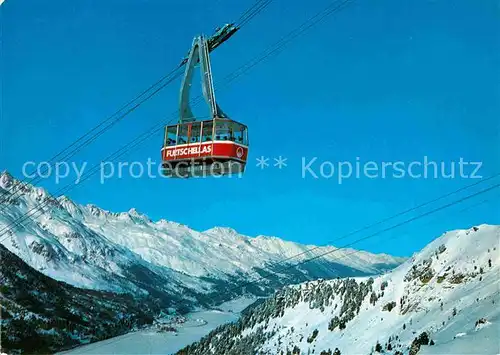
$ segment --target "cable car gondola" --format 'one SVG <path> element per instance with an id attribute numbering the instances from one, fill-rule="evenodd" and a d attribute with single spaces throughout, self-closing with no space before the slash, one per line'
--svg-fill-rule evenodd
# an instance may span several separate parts
<path id="1" fill-rule="evenodd" d="M 215 100 L 212 75 L 209 56 L 209 52 L 231 36 L 238 29 L 230 25 L 226 25 L 208 40 L 202 35 L 195 38 L 190 52 L 187 58 L 183 59 L 180 65 L 187 64 L 180 92 L 180 118 L 178 124 L 166 126 L 162 151 L 163 174 L 168 177 L 221 176 L 244 172 L 248 151 L 248 131 L 246 126 L 229 118 L 220 108 Z M 207 120 L 196 120 L 189 105 L 189 95 L 194 69 L 200 62 L 203 94 L 210 109 L 211 119 Z"/>

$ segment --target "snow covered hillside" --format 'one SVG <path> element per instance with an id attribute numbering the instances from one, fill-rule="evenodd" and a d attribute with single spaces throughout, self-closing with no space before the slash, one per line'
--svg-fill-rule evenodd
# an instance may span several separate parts
<path id="1" fill-rule="evenodd" d="M 151 322 L 160 313 L 161 307 L 153 297 L 132 297 L 131 295 L 80 289 L 46 276 L 30 267 L 18 257 L 0 245 L 0 256 L 2 263 L 0 270 L 0 353 L 16 354 L 23 353 L 52 353 L 58 350 L 105 339 L 128 332 Z"/>
<path id="2" fill-rule="evenodd" d="M 155 222 L 134 210 L 122 213 L 111 213 L 92 205 L 82 206 L 65 197 L 56 199 L 40 188 L 22 184 L 7 173 L 1 173 L 0 178 L 0 199 L 8 200 L 0 205 L 0 231 L 32 209 L 32 215 L 14 228 L 0 234 L 2 244 L 32 267 L 50 277 L 80 287 L 117 292 L 152 293 L 178 303 L 200 304 L 203 295 L 219 294 L 222 302 L 232 296 L 231 292 L 226 292 L 229 286 L 258 275 L 265 275 L 266 281 L 245 291 L 254 294 L 270 291 L 279 280 L 285 284 L 300 282 L 309 278 L 364 275 L 377 273 L 400 264 L 404 259 L 381 254 L 377 255 L 364 252 L 348 255 L 352 251 L 344 250 L 315 263 L 307 264 L 300 270 L 280 271 L 284 265 L 275 266 L 277 262 L 313 247 L 281 240 L 277 238 L 260 236 L 255 238 L 246 237 L 229 228 L 214 228 L 204 232 L 195 231 L 186 226 L 164 220 Z M 313 256 L 305 254 L 290 261 L 295 262 Z M 317 248 L 316 253 L 322 253 L 334 247 Z M 263 267 L 273 270 L 264 272 Z M 13 194 L 18 189 L 23 193 Z"/>
<path id="3" fill-rule="evenodd" d="M 459 230 L 446 233 L 394 270 L 374 278 L 368 277 L 347 278 L 336 280 L 308 282 L 286 287 L 242 317 L 237 323 L 220 327 L 199 342 L 181 350 L 179 354 L 361 354 L 385 353 L 394 354 L 500 354 L 500 348 L 500 234 L 500 226 L 481 225 L 467 230 Z"/>

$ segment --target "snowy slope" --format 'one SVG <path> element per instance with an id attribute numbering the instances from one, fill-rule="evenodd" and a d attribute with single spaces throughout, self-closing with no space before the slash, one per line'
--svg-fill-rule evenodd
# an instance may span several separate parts
<path id="1" fill-rule="evenodd" d="M 76 348 L 69 351 L 59 353 L 60 355 L 67 354 L 75 355 L 79 354 L 90 355 L 131 355 L 144 354 L 167 355 L 175 353 L 180 349 L 200 339 L 214 329 L 223 324 L 236 321 L 239 317 L 239 312 L 255 301 L 255 298 L 248 298 L 242 297 L 222 304 L 216 309 L 199 311 L 188 314 L 181 323 L 168 323 L 175 328 L 175 332 L 170 331 L 164 332 L 158 332 L 158 327 L 153 326 L 137 332 L 132 332 L 122 336 Z"/>
<path id="2" fill-rule="evenodd" d="M 312 247 L 263 236 L 252 238 L 241 235 L 229 228 L 216 228 L 203 232 L 193 230 L 186 226 L 163 220 L 155 222 L 133 209 L 128 212 L 116 213 L 105 211 L 93 205 L 81 206 L 65 197 L 56 199 L 40 188 L 22 185 L 7 173 L 1 173 L 0 178 L 0 199 L 8 198 L 0 207 L 0 230 L 35 207 L 36 213 L 14 229 L 1 236 L 1 243 L 31 266 L 52 278 L 80 287 L 114 291 L 145 292 L 158 291 L 186 299 L 194 299 L 199 294 L 214 292 L 216 285 L 220 287 L 256 276 L 255 271 L 265 266 L 275 269 L 274 276 L 280 271 L 274 265 L 285 258 L 301 253 Z M 341 251 L 333 256 L 299 272 L 294 270 L 283 279 L 289 282 L 298 282 L 308 278 L 374 274 L 384 269 L 389 269 L 401 263 L 403 259 L 381 254 L 377 255 L 363 252 L 335 260 L 350 251 Z M 334 247 L 317 248 L 316 253 L 321 253 Z M 291 261 L 296 262 L 312 255 L 305 254 Z M 13 196 L 12 192 L 19 189 L 24 193 Z"/>
<path id="3" fill-rule="evenodd" d="M 500 226 L 481 225 L 467 230 L 459 230 L 446 233 L 394 270 L 376 278 L 362 277 L 351 279 L 309 282 L 284 288 L 239 321 L 237 325 L 227 325 L 205 338 L 201 342 L 184 349 L 180 354 L 200 354 L 211 353 L 205 349 L 216 349 L 215 354 L 255 354 L 260 351 L 266 354 L 292 353 L 301 354 L 333 354 L 336 349 L 343 354 L 368 354 L 376 352 L 413 354 L 417 353 L 436 354 L 500 354 L 500 253 Z"/>
<path id="4" fill-rule="evenodd" d="M 0 354 L 12 354 L 27 353 L 48 354 L 60 350 L 119 335 L 151 323 L 155 316 L 159 314 L 162 305 L 157 303 L 155 299 L 147 296 L 134 298 L 130 295 L 82 289 L 74 287 L 46 276 L 31 267 L 0 244 L 0 257 L 2 264 L 0 271 Z"/>

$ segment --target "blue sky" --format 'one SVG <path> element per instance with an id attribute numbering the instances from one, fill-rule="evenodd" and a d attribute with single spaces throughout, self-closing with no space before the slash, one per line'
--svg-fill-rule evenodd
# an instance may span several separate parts
<path id="1" fill-rule="evenodd" d="M 315 172 L 323 162 L 395 162 L 423 161 L 425 155 L 430 160 L 447 164 L 460 159 L 483 162 L 478 174 L 484 177 L 497 173 L 500 165 L 499 13 L 495 0 L 374 1 L 358 0 L 293 41 L 282 53 L 261 63 L 216 96 L 221 106 L 232 118 L 248 124 L 251 144 L 248 169 L 243 179 L 173 180 L 123 177 L 110 179 L 101 184 L 97 175 L 67 194 L 78 203 L 91 203 L 113 211 L 124 211 L 134 207 L 154 219 L 165 218 L 202 230 L 215 226 L 229 226 L 246 235 L 272 235 L 304 243 L 345 245 L 368 232 L 338 242 L 334 241 L 344 234 L 476 181 L 462 178 L 349 178 L 339 185 L 336 174 L 331 179 L 302 177 L 300 160 L 316 158 Z M 0 166 L 20 178 L 25 161 L 46 161 L 178 64 L 198 32 L 211 33 L 216 26 L 236 20 L 253 1 L 150 0 L 62 1 L 7 0 L 0 9 L 2 25 L 2 101 Z M 216 83 L 330 3 L 326 0 L 304 1 L 276 0 L 212 55 L 214 76 Z M 500 223 L 498 191 L 483 196 L 352 247 L 408 256 L 448 229 L 465 228 L 478 223 Z M 70 161 L 94 165 L 154 124 L 168 121 L 177 108 L 180 80 L 169 86 Z M 123 158 L 125 162 L 159 160 L 162 137 L 159 133 Z M 261 170 L 254 165 L 261 155 L 269 158 L 286 157 L 288 166 L 281 170 L 271 166 Z M 53 175 L 39 184 L 53 192 L 76 179 L 73 174 L 56 186 Z M 204 116 L 208 114 L 202 106 L 195 111 Z"/>

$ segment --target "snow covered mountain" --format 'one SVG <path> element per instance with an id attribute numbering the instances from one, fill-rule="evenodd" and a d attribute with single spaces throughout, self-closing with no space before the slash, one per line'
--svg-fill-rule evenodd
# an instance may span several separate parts
<path id="1" fill-rule="evenodd" d="M 466 230 L 452 231 L 444 234 L 397 268 L 378 277 L 360 277 L 325 281 L 319 280 L 286 287 L 262 303 L 249 310 L 237 323 L 220 327 L 199 342 L 181 350 L 179 354 L 369 354 L 377 353 L 396 354 L 500 354 L 500 348 L 500 226 L 483 225 Z"/>
<path id="2" fill-rule="evenodd" d="M 293 263 L 336 248 L 332 247 L 321 247 L 310 253 L 303 253 L 312 247 L 282 240 L 277 238 L 260 236 L 255 238 L 244 236 L 229 228 L 214 228 L 204 232 L 195 231 L 186 226 L 164 220 L 155 222 L 133 209 L 128 212 L 116 213 L 105 211 L 93 205 L 81 206 L 65 197 L 56 199 L 40 188 L 22 184 L 7 173 L 1 173 L 0 178 L 0 200 L 6 200 L 0 207 L 0 240 L 5 247 L 35 269 L 52 278 L 82 288 L 139 294 L 152 294 L 175 305 L 202 304 L 207 297 L 217 295 L 219 304 L 233 296 L 232 287 L 243 281 L 264 277 L 258 286 L 252 284 L 244 291 L 256 294 L 267 293 L 275 287 L 321 277 L 356 276 L 379 273 L 400 264 L 404 259 L 382 254 L 374 254 L 363 252 L 352 254 L 352 250 L 341 250 L 298 269 L 286 268 L 280 262 L 297 254 L 304 254 L 288 261 Z M 6 228 L 29 212 L 30 216 L 12 228 Z"/>
<path id="3" fill-rule="evenodd" d="M 0 256 L 2 263 L 0 270 L 0 354 L 14 354 L 27 353 L 48 354 L 60 350 L 105 339 L 135 330 L 151 322 L 160 313 L 162 306 L 152 297 L 133 297 L 129 294 L 121 294 L 81 289 L 53 279 L 35 270 L 0 244 Z"/>

